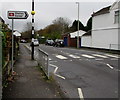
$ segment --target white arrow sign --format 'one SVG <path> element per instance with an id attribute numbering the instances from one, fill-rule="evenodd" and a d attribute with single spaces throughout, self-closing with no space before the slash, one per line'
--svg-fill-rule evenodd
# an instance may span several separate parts
<path id="1" fill-rule="evenodd" d="M 8 11 L 8 18 L 11 19 L 27 19 L 28 17 L 28 13 L 25 11 Z"/>

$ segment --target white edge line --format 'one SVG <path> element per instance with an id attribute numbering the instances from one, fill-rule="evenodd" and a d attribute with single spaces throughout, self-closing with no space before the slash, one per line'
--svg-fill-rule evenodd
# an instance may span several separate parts
<path id="1" fill-rule="evenodd" d="M 65 77 L 61 76 L 62 75 L 54 74 L 57 76 L 65 80 Z"/>
<path id="2" fill-rule="evenodd" d="M 114 68 L 109 64 L 107 64 L 108 67 L 112 69 Z"/>
<path id="3" fill-rule="evenodd" d="M 81 88 L 78 88 L 78 92 L 80 99 L 80 100 L 84 100 L 83 93 Z"/>
<path id="4" fill-rule="evenodd" d="M 56 67 L 54 71 L 54 75 L 58 69 L 58 67 Z"/>
<path id="5" fill-rule="evenodd" d="M 58 69 L 59 68 L 55 65 L 51 64 L 49 65 L 55 67 L 54 74 L 59 77 L 65 80 L 65 77 L 62 76 L 57 74 L 56 73 Z"/>

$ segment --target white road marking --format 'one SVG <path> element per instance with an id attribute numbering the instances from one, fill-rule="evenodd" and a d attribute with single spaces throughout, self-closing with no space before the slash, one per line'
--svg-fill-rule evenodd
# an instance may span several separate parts
<path id="1" fill-rule="evenodd" d="M 102 59 L 94 59 L 97 60 L 104 60 Z"/>
<path id="2" fill-rule="evenodd" d="M 58 61 L 50 61 L 50 63 L 53 63 Z"/>
<path id="3" fill-rule="evenodd" d="M 115 58 L 120 58 L 118 57 L 120 56 L 116 55 L 104 54 L 107 56 Z"/>
<path id="4" fill-rule="evenodd" d="M 57 58 L 62 59 L 66 59 L 68 58 L 61 55 L 56 55 Z"/>
<path id="5" fill-rule="evenodd" d="M 81 58 L 79 56 L 73 55 L 69 55 L 70 57 L 75 58 Z"/>
<path id="6" fill-rule="evenodd" d="M 56 73 L 58 69 L 59 68 L 55 65 L 51 64 L 48 65 L 55 67 L 55 69 L 53 73 L 57 76 L 65 80 L 65 77 L 62 76 L 57 74 Z"/>
<path id="7" fill-rule="evenodd" d="M 94 56 L 105 58 L 107 58 L 109 57 L 97 54 L 91 54 Z"/>
<path id="8" fill-rule="evenodd" d="M 111 58 L 111 60 L 119 60 L 115 58 Z"/>
<path id="9" fill-rule="evenodd" d="M 80 99 L 80 100 L 84 100 L 83 93 L 81 88 L 78 88 L 78 92 Z"/>
<path id="10" fill-rule="evenodd" d="M 112 69 L 114 68 L 109 64 L 107 64 L 108 67 Z"/>
<path id="11" fill-rule="evenodd" d="M 80 53 L 76 53 L 74 54 L 78 54 Z"/>
<path id="12" fill-rule="evenodd" d="M 23 46 L 26 46 L 31 52 L 31 48 L 29 46 L 25 45 Z"/>
<path id="13" fill-rule="evenodd" d="M 50 61 L 53 59 L 49 58 L 49 62 Z"/>
<path id="14" fill-rule="evenodd" d="M 92 58 L 96 58 L 94 57 L 89 55 L 83 54 L 82 55 L 83 57 Z"/>
<path id="15" fill-rule="evenodd" d="M 68 55 L 71 53 L 64 53 Z"/>
<path id="16" fill-rule="evenodd" d="M 62 75 L 54 74 L 57 76 L 65 80 L 65 77 L 61 76 Z"/>

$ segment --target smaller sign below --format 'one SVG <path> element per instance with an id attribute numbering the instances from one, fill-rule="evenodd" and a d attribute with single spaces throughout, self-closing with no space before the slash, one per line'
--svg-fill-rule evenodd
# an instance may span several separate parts
<path id="1" fill-rule="evenodd" d="M 27 19 L 29 15 L 28 14 L 26 11 L 8 11 L 8 18 L 11 19 Z"/>

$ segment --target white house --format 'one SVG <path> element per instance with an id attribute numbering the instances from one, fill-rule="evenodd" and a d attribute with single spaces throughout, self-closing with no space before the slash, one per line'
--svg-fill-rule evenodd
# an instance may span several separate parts
<path id="1" fill-rule="evenodd" d="M 17 31 L 16 31 L 12 34 L 16 36 L 16 37 L 20 37 L 21 35 L 21 33 Z"/>
<path id="2" fill-rule="evenodd" d="M 92 47 L 92 38 L 91 31 L 88 32 L 82 35 L 81 40 L 81 46 L 84 47 Z"/>
<path id="3" fill-rule="evenodd" d="M 120 50 L 120 45 L 118 41 L 118 34 L 120 34 L 120 7 L 119 9 L 120 5 L 120 0 L 117 1 L 110 6 L 102 9 L 98 11 L 92 15 L 92 44 L 91 44 L 93 48 L 100 48 L 107 49 Z"/>
<path id="4" fill-rule="evenodd" d="M 120 35 L 120 0 L 117 1 L 110 6 L 104 8 L 92 14 L 92 30 L 91 34 L 87 35 L 89 33 L 86 33 L 86 34 L 82 36 L 82 46 L 87 47 L 98 48 L 105 49 L 120 50 L 120 42 L 119 44 L 118 39 Z"/>

